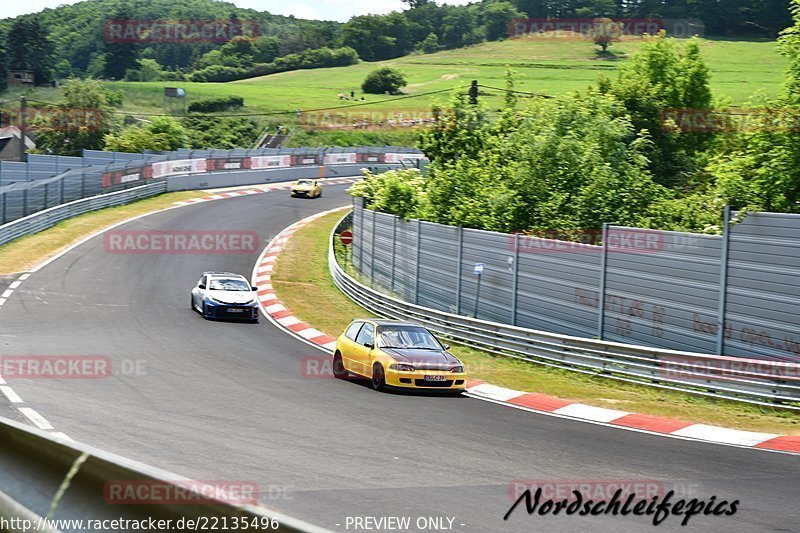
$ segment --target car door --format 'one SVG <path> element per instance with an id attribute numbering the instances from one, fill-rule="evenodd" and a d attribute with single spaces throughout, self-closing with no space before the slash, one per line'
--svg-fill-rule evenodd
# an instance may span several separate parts
<path id="1" fill-rule="evenodd" d="M 365 323 L 358 333 L 353 351 L 353 367 L 355 372 L 367 377 L 371 376 L 370 354 L 374 348 L 375 340 L 375 328 L 373 324 L 369 323 Z"/>
<path id="2" fill-rule="evenodd" d="M 202 308 L 203 299 L 204 293 L 204 289 L 200 287 L 207 287 L 208 279 L 205 275 L 200 278 L 196 287 L 192 292 L 195 305 L 199 308 Z"/>
<path id="3" fill-rule="evenodd" d="M 361 321 L 353 321 L 347 328 L 339 340 L 339 344 L 338 344 L 345 368 L 351 371 L 355 371 L 355 364 L 354 359 L 357 345 L 356 340 L 358 333 L 365 323 Z"/>

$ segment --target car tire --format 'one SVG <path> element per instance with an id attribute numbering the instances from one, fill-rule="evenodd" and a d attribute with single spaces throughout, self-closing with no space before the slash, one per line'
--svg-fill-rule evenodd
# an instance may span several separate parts
<path id="1" fill-rule="evenodd" d="M 347 378 L 349 374 L 343 363 L 341 354 L 337 351 L 333 356 L 332 369 L 334 377 L 338 379 L 343 379 Z"/>
<path id="2" fill-rule="evenodd" d="M 380 363 L 374 363 L 373 368 L 371 381 L 373 390 L 380 392 L 384 391 L 386 386 L 385 379 L 385 373 L 383 368 Z"/>
<path id="3" fill-rule="evenodd" d="M 194 299 L 192 295 L 190 295 L 190 309 L 195 312 L 197 312 L 197 308 L 195 304 Z"/>

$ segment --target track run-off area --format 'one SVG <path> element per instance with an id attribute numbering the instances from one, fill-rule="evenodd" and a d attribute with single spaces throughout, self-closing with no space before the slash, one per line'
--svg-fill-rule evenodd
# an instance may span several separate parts
<path id="1" fill-rule="evenodd" d="M 189 292 L 204 271 L 231 271 L 249 276 L 262 248 L 282 229 L 310 215 L 350 203 L 345 185 L 327 185 L 322 199 L 292 199 L 286 190 L 229 198 L 155 213 L 120 226 L 117 230 L 178 232 L 201 231 L 255 232 L 259 242 L 253 251 L 235 254 L 111 253 L 102 235 L 89 240 L 29 276 L 0 308 L 0 347 L 5 356 L 99 356 L 110 360 L 111 374 L 93 379 L 12 379 L 13 390 L 55 428 L 73 439 L 198 480 L 257 482 L 264 505 L 335 531 L 390 530 L 389 522 L 364 522 L 364 517 L 410 517 L 410 530 L 444 530 L 467 532 L 539 531 L 643 531 L 653 527 L 651 516 L 529 516 L 522 505 L 505 521 L 519 484 L 634 482 L 677 489 L 676 497 L 740 501 L 735 517 L 696 515 L 684 529 L 679 517 L 667 517 L 658 530 L 738 531 L 796 531 L 800 493 L 800 462 L 796 456 L 661 437 L 536 414 L 470 398 L 375 393 L 366 384 L 304 375 L 303 358 L 319 356 L 321 352 L 278 329 L 263 317 L 260 324 L 206 321 L 189 308 Z M 6 398 L 0 397 L 3 415 L 30 423 Z"/>

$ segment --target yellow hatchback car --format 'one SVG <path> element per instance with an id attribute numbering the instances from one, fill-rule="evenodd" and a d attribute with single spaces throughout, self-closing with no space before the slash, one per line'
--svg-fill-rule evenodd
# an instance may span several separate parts
<path id="1" fill-rule="evenodd" d="M 322 196 L 322 186 L 319 180 L 309 179 L 299 179 L 291 187 L 291 197 L 299 197 L 316 198 Z"/>
<path id="2" fill-rule="evenodd" d="M 371 379 L 373 389 L 380 391 L 386 388 L 435 390 L 457 392 L 465 391 L 467 376 L 463 363 L 447 351 L 449 346 L 441 344 L 431 332 L 424 327 L 414 323 L 390 320 L 368 319 L 356 319 L 351 322 L 337 340 L 333 356 L 333 371 L 335 378 L 344 379 L 351 373 Z"/>

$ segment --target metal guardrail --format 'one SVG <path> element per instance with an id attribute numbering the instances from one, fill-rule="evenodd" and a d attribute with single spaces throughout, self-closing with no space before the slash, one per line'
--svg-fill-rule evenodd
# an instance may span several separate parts
<path id="1" fill-rule="evenodd" d="M 196 481 L 82 444 L 58 437 L 9 419 L 0 418 L 0 509 L 0 515 L 7 520 L 17 517 L 16 531 L 87 531 L 96 529 L 85 524 L 89 520 L 172 520 L 170 530 L 248 529 L 233 526 L 234 523 L 251 525 L 250 529 L 311 533 L 329 533 L 327 530 L 266 508 L 257 502 L 243 502 L 214 498 L 214 486 L 205 481 Z M 124 497 L 122 503 L 115 501 L 115 492 L 108 487 L 114 483 L 134 487 L 155 487 L 142 499 Z M 179 519 L 206 525 L 174 527 Z M 85 527 L 71 526 L 65 525 L 67 520 L 83 520 Z M 108 526 L 108 529 L 133 530 L 140 528 Z M 23 527 L 23 519 L 32 522 L 27 528 Z M 50 519 L 47 523 L 38 521 L 43 517 Z M 260 527 L 251 527 L 256 522 Z"/>
<path id="2" fill-rule="evenodd" d="M 122 205 L 163 193 L 167 191 L 166 181 L 160 181 L 138 187 L 120 191 L 77 200 L 40 211 L 0 226 L 0 245 L 4 244 L 23 236 L 39 232 L 69 218 L 92 211 L 109 207 Z"/>
<path id="3" fill-rule="evenodd" d="M 500 355 L 566 370 L 699 395 L 774 407 L 800 410 L 800 364 L 776 362 L 659 349 L 550 333 L 467 317 L 428 308 L 400 300 L 357 281 L 343 270 L 337 261 L 334 245 L 336 235 L 351 224 L 352 212 L 341 219 L 332 232 L 329 243 L 329 270 L 336 286 L 355 303 L 382 317 L 416 321 L 437 333 L 465 345 Z"/>

